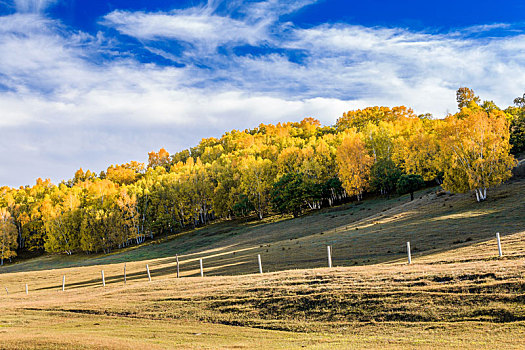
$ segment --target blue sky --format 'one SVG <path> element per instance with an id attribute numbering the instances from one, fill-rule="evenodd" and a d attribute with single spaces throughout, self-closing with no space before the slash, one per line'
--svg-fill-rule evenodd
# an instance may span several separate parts
<path id="1" fill-rule="evenodd" d="M 112 1 L 0 0 L 0 184 L 15 186 L 30 184 L 38 177 L 50 178 L 55 182 L 69 178 L 80 167 L 100 171 L 110 165 L 134 160 L 145 161 L 149 151 L 165 147 L 172 153 L 194 145 L 203 137 L 219 137 L 225 131 L 253 127 L 261 123 L 299 120 L 307 116 L 317 117 L 325 124 L 332 124 L 344 111 L 374 105 L 406 105 L 421 113 L 429 112 L 438 118 L 456 110 L 455 92 L 459 86 L 470 86 L 484 99 L 490 99 L 505 107 L 525 92 L 525 4 L 521 1 L 382 1 L 304 0 L 204 1 L 116 0 Z"/>

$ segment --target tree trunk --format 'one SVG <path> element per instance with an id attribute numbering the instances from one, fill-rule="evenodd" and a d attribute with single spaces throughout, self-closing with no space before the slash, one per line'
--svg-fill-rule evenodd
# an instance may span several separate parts
<path id="1" fill-rule="evenodd" d="M 482 188 L 484 189 L 475 189 L 475 191 L 477 202 L 479 202 L 484 201 L 487 197 L 486 192 L 486 188 Z"/>
<path id="2" fill-rule="evenodd" d="M 22 230 L 21 225 L 17 223 L 18 235 L 18 248 L 20 249 L 24 248 L 24 244 L 22 236 Z"/>

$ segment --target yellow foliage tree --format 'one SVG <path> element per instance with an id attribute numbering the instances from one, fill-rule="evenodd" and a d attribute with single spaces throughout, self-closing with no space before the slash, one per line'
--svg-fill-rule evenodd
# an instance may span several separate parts
<path id="1" fill-rule="evenodd" d="M 374 162 L 374 158 L 369 155 L 364 143 L 356 131 L 351 130 L 344 138 L 340 146 L 337 150 L 337 160 L 339 176 L 347 193 L 349 196 L 356 195 L 358 200 L 361 200 L 363 192 L 367 189 L 369 182 L 369 178 L 370 170 Z"/>
<path id="2" fill-rule="evenodd" d="M 17 238 L 17 229 L 9 212 L 6 208 L 0 208 L 0 265 L 3 265 L 5 259 L 7 259 L 16 256 Z"/>
<path id="3" fill-rule="evenodd" d="M 274 167 L 271 161 L 267 159 L 258 158 L 251 156 L 249 156 L 242 159 L 239 169 L 240 169 L 240 188 L 243 193 L 247 195 L 248 199 L 253 203 L 259 219 L 262 219 L 268 205 L 269 199 L 269 194 L 272 184 L 272 180 L 275 176 L 275 172 Z"/>
<path id="4" fill-rule="evenodd" d="M 435 129 L 442 120 L 424 120 L 418 118 L 414 119 L 407 119 L 403 122 L 399 122 L 397 126 L 398 134 L 394 142 L 393 161 L 403 169 L 406 174 L 414 174 L 422 176 L 425 181 L 430 181 L 438 178 L 440 167 L 439 161 L 440 157 L 438 138 Z"/>
<path id="5" fill-rule="evenodd" d="M 107 169 L 106 174 L 106 179 L 121 185 L 127 185 L 132 183 L 136 181 L 138 175 L 136 171 L 123 165 L 119 165 L 115 166 L 112 165 Z"/>
<path id="6" fill-rule="evenodd" d="M 444 181 L 443 186 L 447 191 L 462 192 L 474 191 L 478 202 L 487 199 L 487 189 L 497 185 L 511 177 L 511 170 L 516 162 L 510 151 L 508 122 L 503 112 L 495 110 L 488 114 L 483 110 L 479 108 L 472 109 L 464 107 L 461 112 L 446 118 L 441 132 L 441 147 L 443 151 Z"/>
<path id="7" fill-rule="evenodd" d="M 393 122 L 399 119 L 408 117 L 409 118 L 415 117 L 413 110 L 404 106 L 395 107 L 391 108 L 387 107 L 380 107 L 377 106 L 373 107 L 368 107 L 361 110 L 354 110 L 343 113 L 343 116 L 337 120 L 336 125 L 337 129 L 342 130 L 352 128 L 356 128 L 359 132 L 370 123 L 377 125 L 381 122 Z"/>
<path id="8" fill-rule="evenodd" d="M 61 184 L 59 199 L 57 198 L 58 203 L 54 205 L 49 198 L 44 200 L 43 213 L 44 226 L 46 230 L 46 240 L 44 246 L 47 252 L 64 252 L 71 255 L 78 245 L 76 238 L 80 228 L 80 217 L 78 208 L 81 204 L 79 197 L 82 194 L 80 188 L 76 187 L 69 189 L 65 186 Z"/>

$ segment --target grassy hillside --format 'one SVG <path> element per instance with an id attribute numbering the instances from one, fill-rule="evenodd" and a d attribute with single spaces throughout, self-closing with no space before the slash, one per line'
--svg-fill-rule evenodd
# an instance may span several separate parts
<path id="1" fill-rule="evenodd" d="M 276 271 L 288 269 L 321 267 L 326 266 L 326 245 L 333 245 L 334 265 L 341 266 L 367 265 L 376 263 L 397 261 L 406 257 L 405 241 L 411 241 L 413 253 L 416 258 L 464 245 L 468 245 L 493 239 L 495 232 L 500 232 L 503 236 L 522 231 L 525 226 L 525 202 L 521 199 L 525 191 L 525 180 L 516 180 L 490 192 L 487 202 L 478 203 L 469 195 L 451 195 L 434 188 L 416 193 L 416 199 L 412 202 L 405 196 L 388 199 L 378 198 L 320 211 L 297 219 L 277 217 L 268 218 L 264 221 L 240 222 L 227 221 L 178 235 L 165 240 L 161 239 L 143 246 L 104 256 L 77 255 L 73 256 L 53 255 L 38 258 L 2 268 L 0 271 L 6 273 L 152 260 L 156 276 L 173 273 L 174 255 L 179 254 L 183 276 L 198 276 L 198 258 L 203 257 L 207 275 L 225 275 L 254 273 L 258 271 L 256 256 L 261 253 L 265 271 Z"/>
<path id="2" fill-rule="evenodd" d="M 6 267 L 0 277 L 0 284 L 10 292 L 1 299 L 0 342 L 4 348 L 168 348 L 313 348 L 317 349 L 352 348 L 525 348 L 525 281 L 522 276 L 525 254 L 525 181 L 516 180 L 491 192 L 487 202 L 478 204 L 467 195 L 449 195 L 433 189 L 419 192 L 415 201 L 409 203 L 406 197 L 367 201 L 312 214 L 295 220 L 284 218 L 277 222 L 221 223 L 162 242 L 108 256 L 83 259 L 72 257 L 62 263 L 55 257 L 45 257 Z M 326 268 L 326 244 L 333 244 L 334 269 Z M 414 265 L 406 265 L 406 240 L 412 243 Z M 501 232 L 504 256 L 498 259 L 495 232 Z M 175 279 L 175 252 L 180 254 L 182 279 Z M 265 275 L 257 274 L 257 253 L 262 256 Z M 204 258 L 205 278 L 198 277 L 198 258 Z M 125 286 L 122 277 L 123 262 L 127 262 L 128 281 Z M 100 269 L 105 271 L 107 287 L 101 287 Z M 151 267 L 153 282 L 148 282 L 145 264 Z M 61 291 L 62 277 L 66 274 L 66 292 Z M 25 283 L 29 284 L 29 295 L 25 295 Z M 48 265 L 56 270 L 44 270 Z"/>

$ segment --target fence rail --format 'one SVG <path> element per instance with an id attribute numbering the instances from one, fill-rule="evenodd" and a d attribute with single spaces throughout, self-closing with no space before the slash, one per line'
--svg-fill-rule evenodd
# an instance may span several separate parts
<path id="1" fill-rule="evenodd" d="M 332 262 L 333 256 L 332 245 L 326 245 L 326 251 L 328 263 L 328 268 L 333 268 Z M 496 232 L 496 238 L 498 250 L 498 257 L 503 257 L 500 233 Z M 204 261 L 207 257 L 202 257 L 197 260 L 199 261 L 200 277 L 204 279 Z M 411 245 L 409 240 L 406 244 L 408 264 L 412 264 Z M 180 278 L 180 267 L 181 263 L 178 254 L 175 255 L 176 263 L 176 278 Z M 257 254 L 257 262 L 259 273 L 263 275 L 263 271 L 261 254 Z M 126 263 L 124 263 L 122 276 L 124 285 L 127 285 L 127 278 Z M 145 271 L 149 282 L 152 282 L 151 272 L 148 264 L 147 263 Z M 66 292 L 66 276 L 65 273 L 62 277 L 62 283 L 61 288 L 62 292 Z M 101 283 L 104 288 L 106 285 L 106 280 L 104 270 L 101 270 Z M 29 296 L 29 283 L 25 283 L 25 294 Z M 7 286 L 4 286 L 7 296 L 9 296 L 10 294 Z M 40 289 L 36 288 L 32 291 L 37 291 Z M 16 293 L 16 292 L 11 291 L 11 295 Z M 142 273 L 144 277 L 144 269 Z M 79 285 L 78 281 L 75 285 Z M 50 288 L 42 288 L 46 290 Z M 195 262 L 195 259 L 191 260 Z"/>

